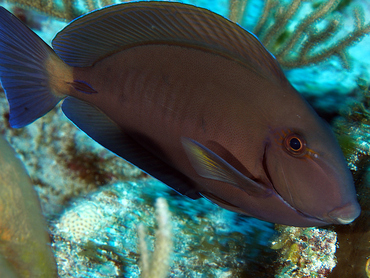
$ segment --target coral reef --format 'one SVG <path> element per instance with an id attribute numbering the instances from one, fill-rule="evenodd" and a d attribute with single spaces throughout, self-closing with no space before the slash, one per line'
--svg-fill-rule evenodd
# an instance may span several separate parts
<path id="1" fill-rule="evenodd" d="M 311 277 L 322 278 L 327 277 L 336 264 L 336 259 L 335 255 L 337 239 L 336 233 L 333 231 L 327 230 L 320 228 L 305 228 L 291 227 L 278 225 L 279 236 L 276 240 L 272 242 L 272 249 L 280 250 L 277 266 L 276 278 L 283 278 L 294 277 L 307 278 Z"/>
<path id="2" fill-rule="evenodd" d="M 370 135 L 369 131 L 370 121 L 370 98 L 368 81 L 359 78 L 358 83 L 358 88 L 361 96 L 360 97 L 361 101 L 356 102 L 350 106 L 344 111 L 342 112 L 343 116 L 336 119 L 334 123 L 334 128 L 339 142 L 348 162 L 350 169 L 355 172 L 362 172 L 368 162 L 370 155 Z"/>
<path id="3" fill-rule="evenodd" d="M 56 258 L 60 277 L 140 277 L 140 270 L 137 263 L 139 258 L 137 226 L 141 223 L 146 223 L 148 243 L 159 237 L 155 227 L 155 222 L 159 222 L 158 227 L 159 231 L 166 229 L 166 235 L 160 245 L 166 242 L 169 248 L 171 244 L 168 239 L 167 224 L 163 222 L 164 216 L 159 217 L 162 221 L 155 221 L 153 205 L 158 197 L 164 198 L 168 201 L 171 212 L 173 251 L 169 277 L 229 277 L 237 278 L 260 277 L 273 277 L 272 262 L 274 258 L 274 251 L 268 248 L 268 240 L 273 234 L 273 225 L 262 221 L 240 215 L 220 208 L 202 199 L 194 201 L 189 200 L 177 195 L 165 185 L 152 179 L 116 183 L 103 187 L 96 192 L 84 198 L 75 199 L 74 205 L 66 210 L 59 219 L 55 219 L 51 227 Z M 270 262 L 271 267 L 265 267 Z"/>

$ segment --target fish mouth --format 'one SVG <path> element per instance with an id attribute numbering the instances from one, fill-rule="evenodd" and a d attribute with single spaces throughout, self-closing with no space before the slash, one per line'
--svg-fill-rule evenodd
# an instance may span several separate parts
<path id="1" fill-rule="evenodd" d="M 341 207 L 333 209 L 333 210 L 328 213 L 327 218 L 333 222 L 333 224 L 348 224 L 352 222 L 360 215 L 361 211 L 361 209 L 358 203 L 352 204 L 354 203 L 347 203 Z"/>
<path id="2" fill-rule="evenodd" d="M 343 206 L 338 208 L 336 208 L 331 211 L 325 216 L 323 218 L 313 217 L 302 212 L 297 210 L 296 211 L 304 216 L 304 217 L 313 219 L 318 220 L 328 225 L 334 224 L 335 225 L 339 224 L 340 225 L 344 225 L 352 223 L 359 216 L 361 212 L 360 206 L 357 204 L 348 203 Z"/>

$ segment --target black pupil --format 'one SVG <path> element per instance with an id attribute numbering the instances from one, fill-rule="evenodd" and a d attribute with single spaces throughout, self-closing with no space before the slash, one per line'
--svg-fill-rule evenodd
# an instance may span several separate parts
<path id="1" fill-rule="evenodd" d="M 298 150 L 301 148 L 301 142 L 296 138 L 292 138 L 289 143 L 289 144 L 292 149 L 297 151 Z"/>

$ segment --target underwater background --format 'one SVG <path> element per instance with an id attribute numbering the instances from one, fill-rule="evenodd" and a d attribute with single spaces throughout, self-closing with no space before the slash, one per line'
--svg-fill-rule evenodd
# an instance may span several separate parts
<path id="1" fill-rule="evenodd" d="M 241 277 L 370 277 L 369 188 L 368 164 L 370 149 L 369 107 L 370 63 L 370 0 L 264 1 L 189 0 L 181 2 L 203 7 L 236 21 L 248 30 L 254 31 L 263 43 L 276 57 L 293 85 L 334 129 L 354 176 L 362 212 L 361 216 L 349 225 L 306 229 L 272 224 L 225 210 L 203 199 L 191 200 L 178 194 L 165 185 L 152 178 L 102 147 L 74 126 L 64 115 L 59 106 L 37 121 L 21 129 L 11 129 L 8 122 L 9 112 L 4 92 L 0 91 L 0 132 L 18 153 L 31 178 L 50 232 L 52 249 L 56 259 L 59 277 Z M 20 18 L 49 44 L 56 33 L 72 19 L 89 11 L 117 1 L 46 1 L 21 0 L 17 1 L 0 1 L 1 4 Z M 139 268 L 139 259 L 155 250 L 151 258 L 163 264 L 164 271 L 157 275 Z M 157 203 L 158 198 L 168 204 L 169 212 Z M 6 257 L 9 250 L 0 247 L 1 255 Z M 167 263 L 170 268 L 166 275 Z"/>

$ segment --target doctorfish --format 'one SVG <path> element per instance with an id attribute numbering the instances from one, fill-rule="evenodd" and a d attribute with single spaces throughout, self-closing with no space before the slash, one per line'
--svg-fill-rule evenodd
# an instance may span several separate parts
<path id="1" fill-rule="evenodd" d="M 114 5 L 87 14 L 73 21 L 55 36 L 51 48 L 6 9 L 0 9 L 0 79 L 10 106 L 10 126 L 19 128 L 31 123 L 52 109 L 62 99 L 62 110 L 73 123 L 98 143 L 184 195 L 194 199 L 203 197 L 224 208 L 271 222 L 297 226 L 317 226 L 331 224 L 348 224 L 361 214 L 352 177 L 339 147 L 330 128 L 315 112 L 289 83 L 275 58 L 254 35 L 231 21 L 206 9 L 180 3 L 144 1 Z"/>

